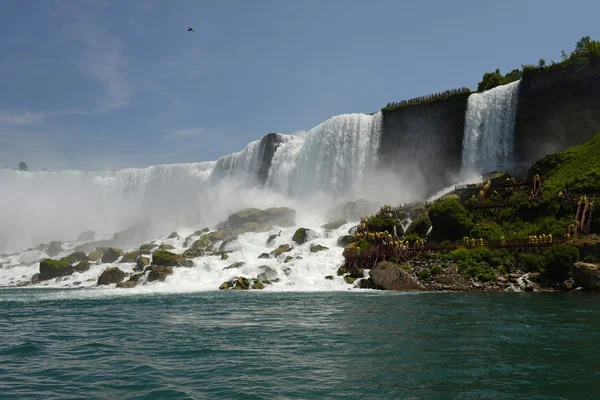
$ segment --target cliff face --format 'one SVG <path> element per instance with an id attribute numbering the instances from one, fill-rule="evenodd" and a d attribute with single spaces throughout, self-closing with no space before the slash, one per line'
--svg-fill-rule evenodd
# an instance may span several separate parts
<path id="1" fill-rule="evenodd" d="M 406 178 L 416 180 L 421 179 L 424 184 L 424 192 L 429 194 L 448 186 L 452 183 L 452 177 L 460 173 L 464 125 L 468 94 L 461 94 L 443 100 L 398 108 L 394 110 L 383 112 L 383 128 L 379 152 L 380 166 L 401 175 Z"/>
<path id="2" fill-rule="evenodd" d="M 260 184 L 264 185 L 268 177 L 268 173 L 271 166 L 273 157 L 280 144 L 284 141 L 282 135 L 275 133 L 270 133 L 262 137 L 258 145 L 259 147 L 258 159 L 261 161 L 257 173 L 257 177 Z"/>
<path id="3" fill-rule="evenodd" d="M 561 151 L 571 146 L 584 143 L 600 131 L 600 60 L 587 64 L 570 66 L 561 70 L 540 72 L 530 77 L 523 78 L 520 85 L 515 132 L 515 156 L 518 172 L 523 173 L 536 161 L 548 154 Z"/>

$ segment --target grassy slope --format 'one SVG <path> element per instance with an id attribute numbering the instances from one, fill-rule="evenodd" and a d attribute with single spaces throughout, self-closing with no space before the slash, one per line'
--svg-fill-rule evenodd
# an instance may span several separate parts
<path id="1" fill-rule="evenodd" d="M 600 193 L 600 134 L 598 134 L 587 143 L 569 148 L 563 152 L 549 155 L 534 164 L 530 171 L 531 174 L 540 173 L 543 180 L 542 186 L 547 193 L 557 194 L 564 188 L 573 193 Z"/>

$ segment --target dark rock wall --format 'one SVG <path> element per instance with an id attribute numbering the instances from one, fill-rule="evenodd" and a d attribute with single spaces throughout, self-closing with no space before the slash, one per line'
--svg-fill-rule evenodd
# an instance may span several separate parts
<path id="1" fill-rule="evenodd" d="M 588 64 L 567 66 L 567 68 L 555 71 L 551 70 L 540 72 L 530 77 L 523 78 L 520 84 L 515 133 L 515 158 L 517 162 L 517 170 L 524 174 L 530 166 L 545 155 L 563 150 L 571 146 L 584 143 L 600 131 L 600 60 Z"/>
<path id="2" fill-rule="evenodd" d="M 383 113 L 383 130 L 380 144 L 379 155 L 380 166 L 401 175 L 410 180 L 419 180 L 423 183 L 425 192 L 431 194 L 451 184 L 454 178 L 460 171 L 465 115 L 467 107 L 468 94 L 462 94 L 438 101 L 403 107 Z"/>
<path id="3" fill-rule="evenodd" d="M 268 177 L 268 173 L 271 166 L 273 157 L 277 149 L 284 139 L 282 135 L 275 133 L 270 133 L 262 137 L 258 145 L 259 147 L 258 159 L 260 160 L 260 163 L 257 174 L 258 180 L 261 185 L 265 184 Z"/>

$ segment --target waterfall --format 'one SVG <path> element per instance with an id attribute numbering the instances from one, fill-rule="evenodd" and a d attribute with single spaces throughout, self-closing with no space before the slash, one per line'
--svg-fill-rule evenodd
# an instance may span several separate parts
<path id="1" fill-rule="evenodd" d="M 291 195 L 296 198 L 322 192 L 338 195 L 359 196 L 365 178 L 374 171 L 380 140 L 382 125 L 382 116 L 380 112 L 373 115 L 357 114 L 340 115 L 329 119 L 308 132 L 305 137 L 296 137 L 283 143 L 275 153 L 267 181 L 267 186 Z"/>
<path id="2" fill-rule="evenodd" d="M 500 86 L 479 94 L 473 94 L 469 97 L 465 121 L 465 127 L 463 143 L 462 168 L 464 173 L 476 171 L 482 173 L 497 170 L 510 170 L 513 166 L 514 132 L 520 80 L 509 84 Z"/>

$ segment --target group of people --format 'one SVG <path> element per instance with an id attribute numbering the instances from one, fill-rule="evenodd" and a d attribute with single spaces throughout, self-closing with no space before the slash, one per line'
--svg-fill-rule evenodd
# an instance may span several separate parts
<path id="1" fill-rule="evenodd" d="M 387 104 L 386 108 L 394 107 L 413 103 L 417 103 L 438 98 L 443 98 L 453 94 L 462 93 L 471 93 L 471 89 L 464 87 L 460 87 L 462 88 L 448 90 L 424 96 L 421 96 L 398 102 L 392 102 Z"/>

